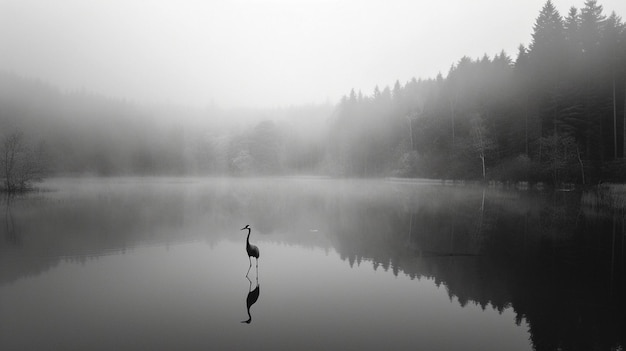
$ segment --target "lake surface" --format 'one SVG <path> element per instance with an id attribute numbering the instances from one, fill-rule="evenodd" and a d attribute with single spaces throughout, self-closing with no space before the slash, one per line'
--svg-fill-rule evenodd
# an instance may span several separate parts
<path id="1" fill-rule="evenodd" d="M 5 201 L 0 206 L 0 350 L 295 350 L 299 349 L 360 350 L 624 350 L 626 332 L 624 216 L 585 208 L 581 193 L 518 191 L 414 181 L 335 180 L 311 178 L 237 179 L 157 178 L 109 178 L 105 179 L 51 179 L 41 185 L 46 191 Z M 248 223 L 252 228 L 251 242 L 261 248 L 258 269 L 245 252 L 246 231 L 239 230 Z"/>

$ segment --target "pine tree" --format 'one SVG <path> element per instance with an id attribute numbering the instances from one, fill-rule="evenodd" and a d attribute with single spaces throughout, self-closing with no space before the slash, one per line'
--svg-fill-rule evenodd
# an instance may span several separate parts
<path id="1" fill-rule="evenodd" d="M 530 85 L 534 87 L 531 103 L 535 105 L 536 111 L 540 118 L 539 130 L 537 134 L 541 136 L 559 133 L 558 129 L 561 106 L 561 88 L 560 84 L 564 75 L 563 63 L 566 59 L 565 50 L 565 32 L 562 18 L 550 0 L 548 0 L 540 12 L 535 24 L 528 55 L 529 59 L 529 69 L 532 73 Z M 542 147 L 540 143 L 539 157 L 541 158 Z"/>

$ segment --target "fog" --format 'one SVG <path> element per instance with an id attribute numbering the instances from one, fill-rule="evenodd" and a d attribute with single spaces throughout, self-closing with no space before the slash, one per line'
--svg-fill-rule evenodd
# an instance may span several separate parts
<path id="1" fill-rule="evenodd" d="M 54 175 L 274 175 L 295 174 L 370 177 L 408 177 L 583 183 L 624 178 L 618 170 L 601 165 L 626 156 L 626 27 L 619 15 L 626 12 L 625 2 L 588 0 L 581 4 L 562 1 L 468 2 L 362 1 L 176 1 L 88 1 L 66 0 L 50 1 L 0 1 L 0 124 L 5 170 L 23 168 L 25 175 L 5 174 L 5 189 L 22 188 L 46 171 Z M 17 149 L 21 152 L 19 159 L 6 157 Z"/>
<path id="2" fill-rule="evenodd" d="M 0 70 L 40 79 L 67 91 L 85 90 L 110 97 L 126 99 L 140 103 L 232 107 L 276 107 L 293 105 L 335 103 L 352 88 L 371 94 L 375 86 L 391 85 L 396 80 L 407 82 L 413 77 L 432 78 L 440 72 L 445 75 L 451 65 L 465 55 L 473 58 L 505 51 L 514 55 L 519 44 L 528 44 L 531 40 L 530 31 L 544 0 L 523 0 L 503 2 L 454 0 L 446 2 L 397 0 L 392 1 L 264 0 L 236 1 L 160 0 L 147 2 L 139 0 L 59 0 L 54 2 L 38 0 L 1 0 L 0 5 Z M 619 14 L 626 14 L 626 4 L 619 0 L 601 1 L 607 14 L 614 10 Z M 583 7 L 583 1 L 556 0 L 555 5 L 564 16 L 570 6 Z"/>
<path id="3" fill-rule="evenodd" d="M 624 0 L 413 1 L 245 0 L 0 0 L 0 302 L 0 349 L 38 350 L 54 344 L 59 349 L 202 349 L 310 349 L 625 350 L 626 284 L 626 31 Z"/>
<path id="4" fill-rule="evenodd" d="M 213 174 L 248 175 L 258 172 L 265 174 L 278 174 L 286 170 L 283 166 L 288 165 L 290 172 L 317 172 L 324 151 L 321 144 L 325 138 L 328 122 L 334 108 L 329 105 L 304 105 L 297 107 L 266 109 L 221 109 L 217 107 L 197 108 L 168 105 L 139 105 L 124 100 L 112 99 L 86 92 L 64 93 L 52 86 L 10 74 L 0 74 L 0 123 L 4 135 L 23 133 L 25 145 L 42 152 L 47 173 L 53 175 L 182 175 L 206 175 Z"/>

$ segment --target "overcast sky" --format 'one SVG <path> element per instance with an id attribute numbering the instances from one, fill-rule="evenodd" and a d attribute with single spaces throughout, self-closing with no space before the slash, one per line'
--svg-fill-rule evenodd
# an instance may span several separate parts
<path id="1" fill-rule="evenodd" d="M 397 78 L 403 83 L 414 77 L 434 77 L 439 71 L 445 75 L 451 65 L 464 55 L 476 58 L 486 53 L 491 56 L 503 49 L 514 58 L 519 44 L 529 44 L 533 25 L 545 0 L 449 0 L 445 1 L 397 0 L 344 0 L 221 0 L 0 0 L 0 69 L 44 80 L 67 90 L 83 89 L 111 96 L 127 98 L 142 103 L 159 103 L 204 106 L 212 103 L 224 107 L 275 107 L 295 104 L 335 102 L 352 88 L 371 94 L 375 85 L 392 85 Z M 607 15 L 614 9 L 618 15 L 626 16 L 626 0 L 599 0 Z M 585 1 L 552 0 L 564 17 L 571 6 L 582 7 Z"/>

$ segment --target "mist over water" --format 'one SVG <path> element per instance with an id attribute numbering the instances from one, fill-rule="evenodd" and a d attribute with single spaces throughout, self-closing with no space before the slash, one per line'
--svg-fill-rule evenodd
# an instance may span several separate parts
<path id="1" fill-rule="evenodd" d="M 20 197 L 3 204 L 0 280 L 2 348 L 29 350 L 53 344 L 65 349 L 100 349 L 237 348 L 284 349 L 288 348 L 441 349 L 552 349 L 553 345 L 609 345 L 622 344 L 625 312 L 622 297 L 624 286 L 623 222 L 585 209 L 577 194 L 534 193 L 442 185 L 438 183 L 296 178 L 237 179 L 217 178 L 88 178 L 82 179 L 52 179 L 43 184 L 49 191 Z M 253 262 L 248 278 L 244 224 L 252 225 L 251 242 L 260 248 L 258 272 Z M 251 325 L 239 323 L 247 319 L 246 299 L 258 280 L 260 295 L 250 309 Z"/>
<path id="2" fill-rule="evenodd" d="M 73 0 L 0 0 L 0 350 L 242 350 L 624 350 L 626 330 L 626 185 L 626 29 L 624 0 L 585 1 L 551 0 L 418 2 L 407 0 L 372 1 L 274 0 L 199 1 Z"/>

